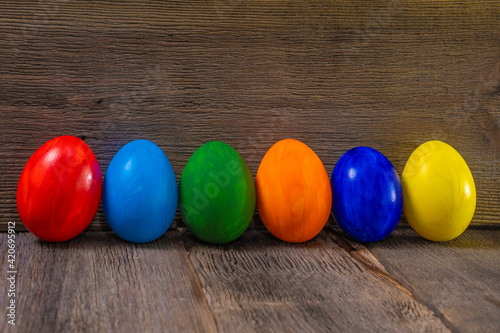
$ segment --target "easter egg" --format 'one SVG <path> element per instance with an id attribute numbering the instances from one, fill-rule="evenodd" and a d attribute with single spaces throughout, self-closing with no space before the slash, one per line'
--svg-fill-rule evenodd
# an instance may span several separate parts
<path id="1" fill-rule="evenodd" d="M 135 140 L 122 147 L 113 158 L 105 174 L 103 188 L 103 206 L 105 215 L 109 225 L 116 234 L 126 241 L 137 243 L 143 243 L 155 240 L 164 234 L 171 225 L 176 214 L 178 195 L 176 178 L 172 167 L 165 153 L 153 142 L 146 140 Z"/>
<path id="2" fill-rule="evenodd" d="M 474 214 L 476 203 L 476 188 L 470 169 L 460 154 L 451 146 L 443 142 L 435 140 L 422 144 L 412 153 L 405 166 L 402 176 L 402 180 L 404 200 L 404 214 L 411 227 L 424 238 L 434 241 L 446 241 L 454 239 L 464 232 L 470 223 Z"/>
<path id="3" fill-rule="evenodd" d="M 326 224 L 330 214 L 332 201 L 330 183 L 325 167 L 313 150 L 303 143 L 293 139 L 285 139 L 274 144 L 266 153 L 259 166 L 256 179 L 257 201 L 258 212 L 266 228 L 276 237 L 284 241 L 296 243 L 309 240 L 316 236 Z"/>
<path id="4" fill-rule="evenodd" d="M 73 238 L 86 229 L 93 219 L 97 211 L 101 197 L 102 184 L 101 173 L 96 157 L 84 141 L 74 136 L 60 136 L 49 141 L 43 145 L 30 157 L 23 170 L 20 177 L 17 190 L 17 206 L 20 217 L 25 227 L 33 234 L 40 239 L 49 242 L 61 242 Z"/>
<path id="5" fill-rule="evenodd" d="M 240 236 L 248 227 L 252 219 L 255 209 L 255 188 L 252 175 L 246 163 L 239 153 L 230 146 L 220 141 L 212 141 L 206 143 L 197 149 L 189 159 L 182 173 L 179 184 L 179 202 L 181 215 L 187 227 L 197 238 L 208 243 L 221 244 L 231 242 Z"/>
<path id="6" fill-rule="evenodd" d="M 350 237 L 360 242 L 375 242 L 384 238 L 392 232 L 398 223 L 402 214 L 403 202 L 401 182 L 396 170 L 388 159 L 378 151 L 369 147 L 357 147 L 346 152 L 337 163 L 332 174 L 331 181 L 333 204 L 333 212 L 338 225 Z"/>

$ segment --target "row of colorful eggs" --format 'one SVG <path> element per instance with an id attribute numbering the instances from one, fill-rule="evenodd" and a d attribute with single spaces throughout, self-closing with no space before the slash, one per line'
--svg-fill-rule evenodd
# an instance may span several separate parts
<path id="1" fill-rule="evenodd" d="M 116 153 L 107 170 L 103 182 L 99 165 L 91 149 L 81 139 L 71 136 L 61 136 L 47 142 L 34 153 L 25 166 L 20 178 L 17 191 L 17 204 L 20 217 L 27 229 L 40 239 L 51 242 L 65 241 L 76 236 L 86 229 L 96 214 L 102 196 L 104 213 L 111 228 L 122 238 L 131 242 L 142 243 L 157 239 L 169 228 L 175 216 L 178 204 L 184 222 L 194 235 L 205 242 L 221 244 L 233 241 L 245 231 L 251 222 L 256 206 L 263 223 L 274 236 L 288 242 L 304 242 L 316 236 L 325 225 L 332 211 L 339 226 L 350 237 L 361 242 L 374 242 L 383 239 L 393 231 L 400 219 L 403 209 L 410 226 L 424 238 L 435 241 L 447 241 L 459 236 L 468 226 L 474 214 L 476 199 L 474 180 L 466 163 L 455 149 L 441 141 L 430 141 L 423 144 L 412 153 L 402 173 L 402 183 L 392 164 L 383 154 L 369 147 L 357 147 L 346 152 L 337 163 L 330 179 L 321 160 L 308 146 L 298 140 L 288 139 L 277 142 L 266 153 L 259 166 L 255 183 L 247 164 L 237 151 L 221 141 L 207 142 L 195 151 L 188 161 L 181 175 L 178 188 L 173 169 L 166 155 L 158 146 L 148 140 L 136 140 L 125 145 Z"/>

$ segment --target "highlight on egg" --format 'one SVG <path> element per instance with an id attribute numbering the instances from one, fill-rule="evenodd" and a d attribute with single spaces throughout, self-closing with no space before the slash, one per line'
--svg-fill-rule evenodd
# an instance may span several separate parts
<path id="1" fill-rule="evenodd" d="M 432 241 L 449 241 L 461 235 L 469 225 L 474 215 L 476 204 L 476 188 L 472 174 L 467 164 L 460 154 L 452 146 L 440 141 L 434 140 L 426 142 L 415 149 L 409 158 L 402 174 L 402 181 L 404 201 L 404 214 L 410 225 L 421 236 Z"/>

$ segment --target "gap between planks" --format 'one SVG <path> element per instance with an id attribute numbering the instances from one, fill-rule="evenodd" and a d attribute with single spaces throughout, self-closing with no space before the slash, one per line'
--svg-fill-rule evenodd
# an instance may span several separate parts
<path id="1" fill-rule="evenodd" d="M 207 301 L 221 332 L 282 331 L 360 331 L 380 330 L 403 331 L 449 331 L 445 325 L 428 309 L 413 298 L 410 293 L 388 274 L 380 264 L 366 249 L 348 250 L 333 241 L 330 231 L 325 230 L 313 240 L 302 244 L 290 244 L 279 241 L 266 232 L 254 229 L 244 234 L 239 240 L 222 246 L 202 244 L 189 234 L 183 238 L 189 257 L 207 297 Z M 340 241 L 341 235 L 335 235 L 336 239 L 345 245 L 347 241 Z"/>

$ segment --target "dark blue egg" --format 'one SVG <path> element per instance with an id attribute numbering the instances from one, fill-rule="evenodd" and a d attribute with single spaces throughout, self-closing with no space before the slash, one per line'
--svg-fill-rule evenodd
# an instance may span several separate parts
<path id="1" fill-rule="evenodd" d="M 403 205 L 401 181 L 395 169 L 389 160 L 382 154 L 376 150 L 369 147 L 358 147 L 350 150 L 343 155 L 334 168 L 331 179 L 333 207 L 333 212 L 336 220 L 341 229 L 352 238 L 361 242 L 375 242 L 383 239 L 393 231 L 400 219 Z"/>
<path id="2" fill-rule="evenodd" d="M 149 242 L 160 237 L 171 225 L 176 213 L 178 198 L 177 182 L 173 169 L 165 153 L 155 144 L 146 140 L 137 140 L 129 143 L 120 149 L 113 158 L 106 172 L 103 185 L 103 193 L 102 197 L 104 212 L 109 225 L 118 236 L 130 242 L 139 243 Z"/>

